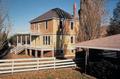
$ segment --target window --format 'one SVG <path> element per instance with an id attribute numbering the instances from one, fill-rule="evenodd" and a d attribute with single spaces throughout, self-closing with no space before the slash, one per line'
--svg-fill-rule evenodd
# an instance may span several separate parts
<path id="1" fill-rule="evenodd" d="M 35 29 L 35 24 L 32 24 L 32 28 L 34 32 Z"/>
<path id="2" fill-rule="evenodd" d="M 43 45 L 45 45 L 45 36 L 43 36 Z"/>
<path id="3" fill-rule="evenodd" d="M 62 29 L 63 25 L 63 21 L 61 19 L 60 24 L 60 29 Z"/>
<path id="4" fill-rule="evenodd" d="M 36 30 L 38 30 L 38 24 L 36 24 L 35 28 L 36 26 Z"/>
<path id="5" fill-rule="evenodd" d="M 39 22 L 38 27 L 39 30 L 41 25 L 41 24 Z"/>
<path id="6" fill-rule="evenodd" d="M 73 22 L 72 20 L 70 26 L 71 24 L 71 30 L 73 30 L 74 23 Z"/>
<path id="7" fill-rule="evenodd" d="M 46 31 L 48 27 L 48 24 L 46 20 L 45 25 Z"/>
<path id="8" fill-rule="evenodd" d="M 72 50 L 72 53 L 74 53 L 74 50 Z"/>
<path id="9" fill-rule="evenodd" d="M 50 45 L 50 36 L 48 36 L 48 45 Z"/>
<path id="10" fill-rule="evenodd" d="M 71 38 L 71 43 L 73 43 L 73 35 Z"/>
<path id="11" fill-rule="evenodd" d="M 43 45 L 50 45 L 50 36 L 43 36 Z"/>
<path id="12" fill-rule="evenodd" d="M 47 35 L 46 37 L 46 40 L 45 41 L 47 46 Z"/>

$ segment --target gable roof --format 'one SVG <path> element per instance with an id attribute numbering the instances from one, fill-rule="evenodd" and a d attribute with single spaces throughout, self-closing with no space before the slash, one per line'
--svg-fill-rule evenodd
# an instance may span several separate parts
<path id="1" fill-rule="evenodd" d="M 40 16 L 39 16 L 36 18 L 30 21 L 30 23 L 38 22 L 41 21 L 53 18 L 59 18 L 72 19 L 74 17 L 72 15 L 67 12 L 66 12 L 63 10 L 59 8 L 56 8 L 52 9 Z"/>

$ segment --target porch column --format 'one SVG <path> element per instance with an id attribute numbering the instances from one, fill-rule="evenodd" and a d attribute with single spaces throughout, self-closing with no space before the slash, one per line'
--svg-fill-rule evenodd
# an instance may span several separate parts
<path id="1" fill-rule="evenodd" d="M 25 43 L 27 46 L 27 36 L 25 36 Z"/>
<path id="2" fill-rule="evenodd" d="M 30 47 L 32 45 L 31 42 L 31 34 L 30 37 Z"/>
<path id="3" fill-rule="evenodd" d="M 20 36 L 21 38 L 21 46 L 22 44 L 22 35 Z"/>
<path id="4" fill-rule="evenodd" d="M 32 56 L 32 51 L 33 50 L 29 49 L 30 56 Z"/>
<path id="5" fill-rule="evenodd" d="M 18 45 L 18 34 L 17 36 L 17 47 Z"/>
<path id="6" fill-rule="evenodd" d="M 41 50 L 41 59 L 43 56 L 43 50 Z"/>
<path id="7" fill-rule="evenodd" d="M 52 51 L 52 57 L 54 57 L 54 48 Z"/>
<path id="8" fill-rule="evenodd" d="M 36 59 L 38 56 L 38 52 L 39 51 L 35 50 L 35 55 Z"/>

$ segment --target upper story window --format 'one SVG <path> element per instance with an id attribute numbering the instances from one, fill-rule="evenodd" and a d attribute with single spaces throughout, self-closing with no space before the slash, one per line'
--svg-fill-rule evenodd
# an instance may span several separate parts
<path id="1" fill-rule="evenodd" d="M 71 43 L 73 43 L 74 39 L 73 41 L 73 36 L 71 36 Z"/>
<path id="2" fill-rule="evenodd" d="M 71 30 L 73 30 L 74 24 L 74 22 L 72 21 L 70 22 Z"/>
<path id="3" fill-rule="evenodd" d="M 46 20 L 45 24 L 45 28 L 47 31 L 48 26 L 48 22 Z"/>
<path id="4" fill-rule="evenodd" d="M 38 22 L 35 27 L 36 27 L 36 30 L 38 30 Z"/>
<path id="5" fill-rule="evenodd" d="M 62 29 L 63 25 L 63 21 L 61 19 L 60 24 L 60 29 Z"/>
<path id="6" fill-rule="evenodd" d="M 32 29 L 34 32 L 35 28 L 35 24 L 32 24 Z"/>
<path id="7" fill-rule="evenodd" d="M 40 27 L 40 23 L 37 24 L 38 31 L 39 33 Z"/>

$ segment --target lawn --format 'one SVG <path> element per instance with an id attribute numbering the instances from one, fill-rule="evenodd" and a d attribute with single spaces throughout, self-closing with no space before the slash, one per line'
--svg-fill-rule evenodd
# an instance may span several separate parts
<path id="1" fill-rule="evenodd" d="M 4 74 L 0 75 L 0 79 L 96 79 L 92 77 L 85 74 L 80 73 L 79 71 L 73 68 L 62 68 L 64 69 L 59 69 L 53 70 L 55 69 L 45 70 L 38 71 L 24 72 L 18 73 L 8 74 Z"/>

